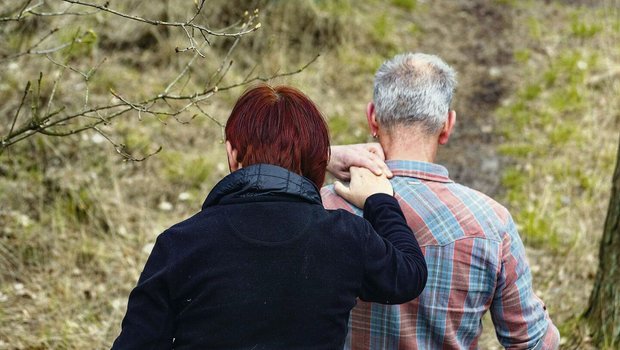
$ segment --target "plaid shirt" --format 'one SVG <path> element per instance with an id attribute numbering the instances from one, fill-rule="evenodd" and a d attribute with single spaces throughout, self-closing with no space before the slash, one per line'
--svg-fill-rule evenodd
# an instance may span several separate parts
<path id="1" fill-rule="evenodd" d="M 482 330 L 482 316 L 490 309 L 498 340 L 508 349 L 555 349 L 559 343 L 559 333 L 549 318 L 543 303 L 533 292 L 531 275 L 523 245 L 511 216 L 505 208 L 484 194 L 455 183 L 449 179 L 447 170 L 440 165 L 414 161 L 387 161 L 394 175 L 391 181 L 398 201 L 424 253 L 428 268 L 428 280 L 424 292 L 414 301 L 400 305 L 384 305 L 359 302 L 351 313 L 346 348 L 361 349 L 475 349 Z M 331 209 L 342 208 L 362 216 L 361 211 L 335 194 L 332 185 L 321 189 L 324 206 Z"/>

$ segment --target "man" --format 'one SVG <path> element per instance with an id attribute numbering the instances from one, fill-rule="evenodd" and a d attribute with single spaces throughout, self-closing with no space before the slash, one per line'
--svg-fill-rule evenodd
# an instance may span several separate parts
<path id="1" fill-rule="evenodd" d="M 455 123 L 456 113 L 449 108 L 456 81 L 454 70 L 437 56 L 407 53 L 396 56 L 382 65 L 375 76 L 373 102 L 367 106 L 367 118 L 371 133 L 379 142 L 385 155 L 386 163 L 393 175 L 391 181 L 397 198 L 407 219 L 423 250 L 428 265 L 428 280 L 426 288 L 419 298 L 406 304 L 389 306 L 359 302 L 351 314 L 347 347 L 353 349 L 460 349 L 477 348 L 484 312 L 490 310 L 498 339 L 504 347 L 512 349 L 556 349 L 559 343 L 559 333 L 547 314 L 544 304 L 534 295 L 531 275 L 522 242 L 509 212 L 497 202 L 481 193 L 452 181 L 444 167 L 434 163 L 438 147 L 447 143 Z M 384 156 L 375 145 L 332 148 L 331 172 L 341 178 L 347 177 L 344 170 L 348 165 L 365 163 L 382 172 L 371 160 Z M 361 211 L 337 195 L 332 187 L 324 187 L 321 192 L 326 208 L 343 208 L 361 215 Z M 347 190 L 342 184 L 336 183 L 337 188 Z"/>

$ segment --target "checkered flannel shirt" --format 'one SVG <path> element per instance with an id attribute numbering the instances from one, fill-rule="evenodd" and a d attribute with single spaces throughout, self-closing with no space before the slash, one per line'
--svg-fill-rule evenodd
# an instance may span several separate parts
<path id="1" fill-rule="evenodd" d="M 498 339 L 504 347 L 512 349 L 553 349 L 559 346 L 559 334 L 549 317 L 543 302 L 534 294 L 530 270 L 523 245 L 511 216 L 505 208 L 487 196 L 450 180 L 447 169 L 437 164 L 413 161 L 387 161 L 394 175 L 391 181 L 398 201 L 424 253 L 428 268 L 428 282 L 420 298 L 402 305 L 383 305 L 359 301 L 351 314 L 345 349 L 476 349 L 482 329 L 482 316 L 490 310 Z M 359 215 L 363 213 L 334 193 L 333 186 L 327 186 L 321 190 L 324 206 L 329 209 L 344 209 Z"/>

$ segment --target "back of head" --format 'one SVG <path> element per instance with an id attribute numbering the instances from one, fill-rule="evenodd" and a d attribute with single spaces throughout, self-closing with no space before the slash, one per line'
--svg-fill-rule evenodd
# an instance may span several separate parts
<path id="1" fill-rule="evenodd" d="M 396 56 L 382 64 L 375 76 L 373 97 L 377 121 L 384 127 L 390 128 L 396 125 L 420 125 L 423 131 L 429 134 L 434 134 L 440 131 L 447 117 L 452 97 L 456 84 L 456 74 L 454 70 L 437 56 L 419 53 L 405 53 Z"/>
<path id="2" fill-rule="evenodd" d="M 225 130 L 226 138 L 237 151 L 237 161 L 246 166 L 262 163 L 280 166 L 310 179 L 320 188 L 324 181 L 329 155 L 329 139 L 327 126 L 322 115 L 314 103 L 306 96 L 297 89 L 287 86 L 272 87 L 267 85 L 260 85 L 249 89 L 240 97 L 235 105 L 227 122 Z"/>

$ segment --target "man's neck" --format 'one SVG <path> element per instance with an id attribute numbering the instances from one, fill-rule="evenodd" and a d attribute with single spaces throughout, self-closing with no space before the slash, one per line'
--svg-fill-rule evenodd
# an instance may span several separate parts
<path id="1" fill-rule="evenodd" d="M 386 160 L 408 160 L 428 162 L 434 163 L 438 146 L 437 138 L 433 136 L 429 136 L 419 132 L 412 132 L 408 129 L 402 130 L 392 131 L 388 133 L 380 133 L 380 142 L 383 148 Z"/>

